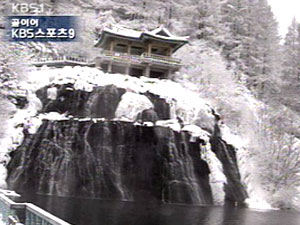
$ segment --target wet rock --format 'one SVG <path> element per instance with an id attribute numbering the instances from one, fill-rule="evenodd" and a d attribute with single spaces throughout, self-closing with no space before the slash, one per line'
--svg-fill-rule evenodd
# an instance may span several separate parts
<path id="1" fill-rule="evenodd" d="M 189 142 L 191 136 L 186 132 L 177 133 L 166 127 L 152 127 L 136 126 L 128 122 L 100 122 L 94 123 L 90 121 L 45 121 L 35 135 L 27 135 L 22 145 L 12 154 L 12 159 L 8 166 L 8 176 L 7 180 L 9 188 L 19 191 L 33 190 L 38 193 L 60 196 L 70 196 L 139 201 L 157 201 L 173 203 L 206 204 L 212 204 L 212 197 L 208 179 L 209 171 L 207 164 L 200 157 L 200 146 Z"/>
<path id="2" fill-rule="evenodd" d="M 115 113 L 122 96 L 125 92 L 125 90 L 123 89 L 117 88 L 117 87 L 113 85 L 109 85 L 109 86 L 95 88 L 94 90 L 89 97 L 85 107 L 85 112 L 84 117 L 89 117 L 96 118 L 94 117 L 112 119 L 115 117 Z"/>
<path id="3" fill-rule="evenodd" d="M 226 176 L 227 182 L 224 187 L 225 193 L 225 201 L 230 202 L 234 204 L 242 204 L 248 196 L 246 189 L 242 183 L 237 162 L 236 153 L 235 154 L 236 149 L 231 145 L 227 144 L 224 140 L 221 139 L 218 127 L 215 127 L 215 131 L 213 136 L 211 137 L 210 142 L 212 150 L 216 155 L 219 160 L 221 161 L 223 169 L 224 175 Z"/>
<path id="4" fill-rule="evenodd" d="M 159 97 L 151 93 L 139 94 L 128 92 L 124 89 L 111 85 L 99 87 L 95 87 L 92 92 L 89 92 L 81 90 L 75 90 L 72 84 L 66 84 L 62 85 L 48 86 L 37 91 L 36 93 L 43 105 L 42 113 L 56 112 L 82 118 L 88 117 L 89 118 L 98 118 L 113 119 L 124 114 L 128 115 L 132 112 L 127 108 L 131 105 L 121 103 L 123 95 L 127 93 L 127 95 L 135 95 L 140 97 L 140 99 L 145 98 L 157 115 L 160 120 L 170 119 L 170 108 L 166 100 Z M 138 102 L 132 102 L 133 107 L 138 107 Z M 135 120 L 138 113 L 137 111 L 136 115 L 132 116 L 131 120 Z M 120 112 L 120 107 L 122 108 Z"/>
<path id="5" fill-rule="evenodd" d="M 154 110 L 157 114 L 161 121 L 162 120 L 169 120 L 170 118 L 170 107 L 168 103 L 167 103 L 165 99 L 161 98 L 158 96 L 148 92 L 144 94 L 150 99 L 154 106 Z"/>
<path id="6" fill-rule="evenodd" d="M 154 110 L 155 109 L 145 109 L 147 110 L 143 110 L 142 113 L 139 114 L 138 119 L 139 120 L 142 122 L 150 122 L 154 123 L 159 120 L 159 118 L 157 114 Z"/>

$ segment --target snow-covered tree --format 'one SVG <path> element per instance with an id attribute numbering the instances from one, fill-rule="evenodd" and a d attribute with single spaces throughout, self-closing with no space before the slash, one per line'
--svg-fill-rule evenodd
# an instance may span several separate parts
<path id="1" fill-rule="evenodd" d="M 300 54 L 300 24 L 296 21 L 295 17 L 292 22 L 292 23 L 288 29 L 288 32 L 285 38 L 284 47 L 283 69 L 283 74 L 284 78 L 287 82 L 296 84 L 297 86 L 299 85 L 300 73 L 300 60 L 299 62 Z"/>
<path id="2" fill-rule="evenodd" d="M 300 196 L 299 188 L 300 182 L 300 140 L 292 134 L 286 133 L 282 127 L 282 115 L 285 112 L 286 108 L 282 108 L 275 113 L 271 111 L 267 110 L 262 113 L 263 122 L 258 130 L 259 136 L 258 142 L 262 147 L 262 151 L 255 154 L 257 155 L 253 158 L 257 163 L 259 170 L 264 171 L 259 173 L 260 179 L 262 182 L 264 188 L 270 195 L 270 200 L 276 207 L 287 208 L 291 208 L 296 206 L 300 206 L 298 202 L 294 201 Z"/>
<path id="3" fill-rule="evenodd" d="M 276 89 L 280 70 L 278 66 L 280 61 L 279 54 L 279 43 L 280 41 L 278 33 L 277 24 L 271 9 L 266 0 L 228 0 L 228 2 L 224 5 L 223 14 L 224 21 L 230 28 L 232 39 L 228 44 L 224 46 L 224 53 L 227 58 L 234 61 L 237 64 L 238 68 L 249 76 L 248 82 L 248 86 L 255 89 L 259 94 Z"/>
<path id="4" fill-rule="evenodd" d="M 300 36 L 300 25 L 294 17 L 291 25 L 289 26 L 287 35 L 286 35 L 282 49 L 282 90 L 281 101 L 286 105 L 300 112 L 300 101 L 299 97 L 300 91 Z"/>

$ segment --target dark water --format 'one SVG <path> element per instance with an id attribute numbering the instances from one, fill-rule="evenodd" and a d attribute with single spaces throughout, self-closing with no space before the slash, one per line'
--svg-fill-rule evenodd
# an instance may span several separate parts
<path id="1" fill-rule="evenodd" d="M 263 211 L 258 211 L 247 209 L 227 207 L 191 206 L 185 205 L 173 205 L 150 203 L 139 203 L 82 199 L 41 196 L 21 197 L 20 201 L 32 202 L 37 205 L 72 224 L 79 225 L 300 225 L 300 213 L 288 211 L 279 211 L 275 210 Z"/>

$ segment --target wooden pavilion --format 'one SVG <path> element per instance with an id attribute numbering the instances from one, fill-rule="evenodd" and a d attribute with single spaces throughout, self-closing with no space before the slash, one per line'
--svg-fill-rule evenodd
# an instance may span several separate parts
<path id="1" fill-rule="evenodd" d="M 162 26 L 151 31 L 138 31 L 117 26 L 112 26 L 103 28 L 94 46 L 102 48 L 102 51 L 100 56 L 96 58 L 96 66 L 102 68 L 105 72 L 126 74 L 138 77 L 142 75 L 147 77 L 158 78 L 167 78 L 172 73 L 178 70 L 182 65 L 180 60 L 172 57 L 173 53 L 188 42 L 187 37 L 178 37 L 170 33 L 167 29 Z"/>

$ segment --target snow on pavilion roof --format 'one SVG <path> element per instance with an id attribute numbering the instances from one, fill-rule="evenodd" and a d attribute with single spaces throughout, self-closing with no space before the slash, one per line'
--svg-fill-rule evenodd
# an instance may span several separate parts
<path id="1" fill-rule="evenodd" d="M 184 41 L 188 41 L 189 36 L 180 37 L 175 35 L 171 34 L 168 29 L 164 28 L 162 24 L 161 26 L 151 31 L 145 31 L 144 34 L 147 34 L 151 36 L 160 38 L 165 39 L 171 40 Z"/>
<path id="2" fill-rule="evenodd" d="M 179 37 L 172 34 L 165 28 L 164 28 L 162 24 L 161 26 L 151 31 L 139 31 L 122 27 L 116 25 L 112 25 L 108 27 L 105 27 L 102 31 L 100 38 L 96 41 L 96 47 L 101 42 L 104 35 L 106 33 L 126 38 L 131 39 L 141 40 L 146 39 L 145 36 L 148 36 L 157 39 L 168 41 L 178 42 L 182 42 L 187 43 L 188 41 L 189 36 Z"/>
<path id="3" fill-rule="evenodd" d="M 106 31 L 106 32 L 114 34 L 121 36 L 129 37 L 134 38 L 140 38 L 142 33 L 141 31 L 138 31 L 130 29 L 115 25 L 110 25 L 112 26 L 106 27 L 102 30 L 102 33 Z"/>

